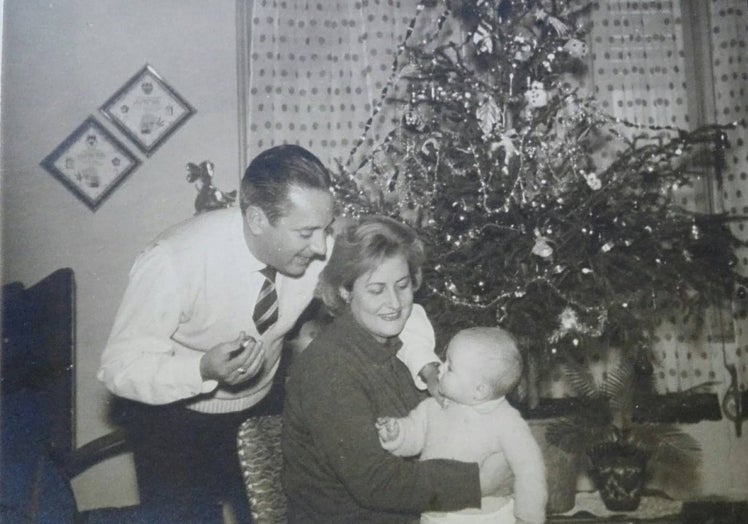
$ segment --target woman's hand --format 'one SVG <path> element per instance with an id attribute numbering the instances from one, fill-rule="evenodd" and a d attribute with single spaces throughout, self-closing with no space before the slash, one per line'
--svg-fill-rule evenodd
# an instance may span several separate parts
<path id="1" fill-rule="evenodd" d="M 514 476 L 504 454 L 502 453 L 494 453 L 485 458 L 480 464 L 480 478 L 481 492 L 483 496 L 493 495 L 502 496 L 511 494 L 513 488 Z"/>
<path id="2" fill-rule="evenodd" d="M 265 354 L 262 342 L 258 341 L 242 332 L 236 340 L 216 345 L 203 355 L 200 361 L 200 370 L 203 380 L 213 380 L 230 385 L 235 385 L 247 381 L 257 374 L 263 365 Z"/>
<path id="3" fill-rule="evenodd" d="M 439 390 L 439 364 L 436 362 L 431 362 L 423 366 L 423 367 L 419 372 L 419 376 L 426 385 L 429 393 L 442 406 L 444 406 L 445 400 Z"/>

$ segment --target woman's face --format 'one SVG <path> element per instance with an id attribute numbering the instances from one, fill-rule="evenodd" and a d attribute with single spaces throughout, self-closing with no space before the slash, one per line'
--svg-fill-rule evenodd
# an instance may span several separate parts
<path id="1" fill-rule="evenodd" d="M 403 255 L 397 255 L 384 259 L 381 264 L 371 271 L 362 275 L 355 280 L 350 295 L 350 307 L 353 315 L 357 322 L 374 336 L 379 342 L 384 343 L 387 339 L 399 335 L 410 315 L 413 303 L 413 285 L 407 260 Z"/>

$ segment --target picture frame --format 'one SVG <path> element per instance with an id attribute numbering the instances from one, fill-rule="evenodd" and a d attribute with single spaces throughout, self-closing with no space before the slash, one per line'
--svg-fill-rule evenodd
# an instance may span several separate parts
<path id="1" fill-rule="evenodd" d="M 79 126 L 40 163 L 45 169 L 59 180 L 94 212 L 101 204 L 128 175 L 140 165 L 140 161 L 110 132 L 91 115 Z"/>
<path id="2" fill-rule="evenodd" d="M 118 128 L 148 157 L 172 134 L 192 116 L 196 111 L 183 97 L 160 76 L 151 65 L 146 64 L 100 107 L 100 112 Z"/>

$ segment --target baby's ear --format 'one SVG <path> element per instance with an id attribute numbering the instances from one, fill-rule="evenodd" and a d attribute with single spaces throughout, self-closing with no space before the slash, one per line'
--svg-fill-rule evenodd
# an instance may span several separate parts
<path id="1" fill-rule="evenodd" d="M 489 400 L 493 392 L 492 387 L 488 384 L 484 382 L 479 382 L 475 387 L 474 392 L 474 396 L 476 401 L 482 401 Z"/>

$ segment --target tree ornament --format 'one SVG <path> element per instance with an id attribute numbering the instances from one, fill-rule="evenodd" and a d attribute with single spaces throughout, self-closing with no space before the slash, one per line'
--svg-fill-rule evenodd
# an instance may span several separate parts
<path id="1" fill-rule="evenodd" d="M 489 147 L 492 153 L 496 153 L 500 149 L 504 149 L 505 153 L 505 158 L 507 162 L 515 155 L 519 153 L 514 143 L 519 137 L 518 133 L 513 129 L 510 129 L 500 135 L 500 140 L 497 142 L 492 142 Z"/>
<path id="2" fill-rule="evenodd" d="M 544 107 L 547 105 L 549 97 L 548 93 L 545 88 L 543 83 L 539 81 L 533 81 L 530 87 L 530 89 L 525 92 L 525 98 L 531 108 L 539 108 Z"/>
<path id="3" fill-rule="evenodd" d="M 485 139 L 491 134 L 495 127 L 503 121 L 502 111 L 492 96 L 487 96 L 482 104 L 480 104 L 476 111 L 476 115 L 484 138 Z"/>
<path id="4" fill-rule="evenodd" d="M 537 8 L 535 12 L 535 18 L 540 22 L 545 22 L 549 24 L 556 32 L 560 36 L 565 36 L 569 31 L 568 25 L 563 22 L 559 19 L 555 17 L 551 16 L 545 11 L 541 8 Z"/>
<path id="5" fill-rule="evenodd" d="M 699 240 L 701 235 L 700 234 L 700 230 L 698 226 L 699 225 L 693 224 L 691 227 L 691 231 L 690 235 L 693 240 Z"/>
<path id="6" fill-rule="evenodd" d="M 483 20 L 478 26 L 472 36 L 472 40 L 476 47 L 479 54 L 492 54 L 494 46 L 492 36 L 492 29 L 490 25 Z"/>
<path id="7" fill-rule="evenodd" d="M 525 62 L 531 58 L 533 50 L 533 39 L 529 39 L 525 37 L 520 35 L 515 37 L 514 40 L 517 49 L 513 56 L 515 60 L 521 62 Z"/>
<path id="8" fill-rule="evenodd" d="M 420 150 L 423 155 L 427 158 L 435 158 L 438 154 L 441 147 L 440 140 L 443 136 L 439 133 L 434 133 L 422 143 Z"/>
<path id="9" fill-rule="evenodd" d="M 424 132 L 426 128 L 426 125 L 420 113 L 417 110 L 411 109 L 404 114 L 402 118 L 402 122 L 405 128 L 413 132 L 420 133 Z"/>
<path id="10" fill-rule="evenodd" d="M 588 51 L 588 47 L 586 43 L 580 40 L 572 38 L 567 41 L 562 48 L 565 51 L 573 58 L 581 58 L 587 55 Z"/>
<path id="11" fill-rule="evenodd" d="M 538 229 L 535 229 L 535 242 L 531 251 L 533 254 L 542 258 L 546 258 L 550 257 L 553 253 L 553 249 L 549 243 L 550 241 L 545 237 L 541 235 Z"/>
<path id="12" fill-rule="evenodd" d="M 594 191 L 601 189 L 602 183 L 597 174 L 593 172 L 592 173 L 588 173 L 582 170 L 581 173 L 585 179 L 588 186 Z"/>

